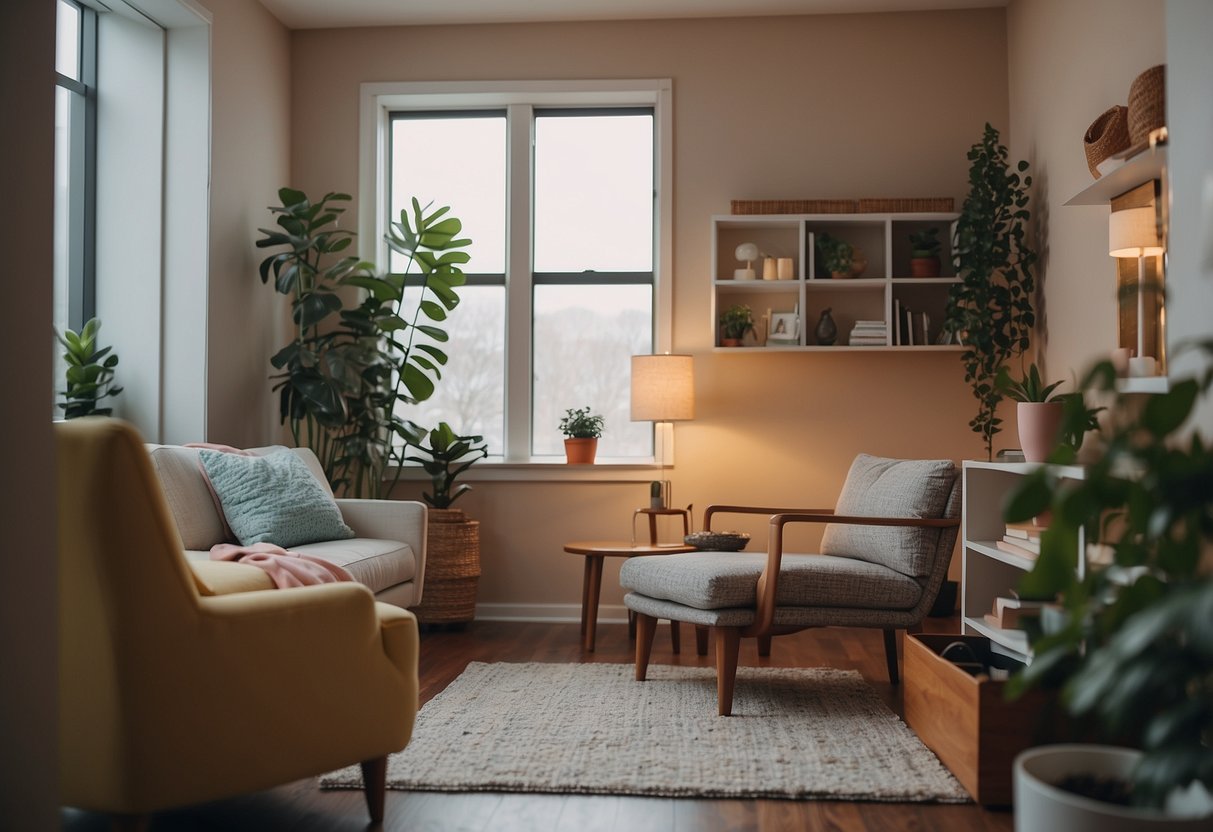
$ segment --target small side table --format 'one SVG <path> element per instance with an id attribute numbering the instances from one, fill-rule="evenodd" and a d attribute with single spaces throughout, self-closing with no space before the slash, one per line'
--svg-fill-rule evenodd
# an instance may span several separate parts
<path id="1" fill-rule="evenodd" d="M 584 556 L 585 560 L 582 597 L 581 630 L 584 651 L 594 652 L 603 563 L 606 557 L 629 557 L 645 555 L 660 555 L 693 552 L 696 548 L 685 545 L 634 545 L 627 542 L 606 541 L 572 542 L 564 545 L 564 552 Z M 671 622 L 673 644 L 675 653 L 679 651 L 679 637 L 678 622 Z"/>

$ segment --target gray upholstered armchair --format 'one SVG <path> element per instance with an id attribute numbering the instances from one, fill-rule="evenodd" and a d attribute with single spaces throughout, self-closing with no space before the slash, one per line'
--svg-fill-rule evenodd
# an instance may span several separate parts
<path id="1" fill-rule="evenodd" d="M 946 576 L 959 525 L 961 480 L 951 460 L 893 460 L 861 454 L 854 460 L 835 508 L 811 510 L 712 505 L 705 513 L 705 530 L 717 513 L 752 513 L 770 515 L 767 553 L 707 552 L 631 558 L 624 563 L 619 580 L 628 593 L 623 601 L 637 616 L 636 679 L 644 681 L 657 619 L 695 623 L 699 653 L 705 654 L 709 628 L 715 639 L 719 715 L 731 714 L 740 637 L 758 637 L 760 655 L 768 655 L 771 637 L 821 625 L 882 628 L 890 681 L 897 684 L 896 630 L 917 626 L 931 607 Z M 793 554 L 783 552 L 784 529 L 790 523 L 828 523 L 821 542 L 821 554 Z"/>

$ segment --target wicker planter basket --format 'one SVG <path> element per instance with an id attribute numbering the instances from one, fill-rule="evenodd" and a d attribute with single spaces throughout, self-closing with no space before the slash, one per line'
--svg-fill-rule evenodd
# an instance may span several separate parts
<path id="1" fill-rule="evenodd" d="M 1128 109 L 1120 105 L 1115 105 L 1100 115 L 1090 126 L 1084 135 L 1084 146 L 1088 168 L 1093 177 L 1098 179 L 1101 175 L 1097 168 L 1099 164 L 1113 155 L 1127 149 L 1131 144 L 1128 126 Z"/>
<path id="2" fill-rule="evenodd" d="M 412 610 L 422 624 L 466 623 L 474 619 L 477 588 L 480 569 L 479 521 L 468 519 L 461 509 L 431 509 L 428 514 L 425 576 L 421 603 Z"/>
<path id="3" fill-rule="evenodd" d="M 1128 109 L 1128 132 L 1131 144 L 1135 145 L 1147 142 L 1151 131 L 1166 124 L 1165 88 L 1165 65 L 1157 65 L 1140 74 L 1132 83 L 1129 94 Z"/>

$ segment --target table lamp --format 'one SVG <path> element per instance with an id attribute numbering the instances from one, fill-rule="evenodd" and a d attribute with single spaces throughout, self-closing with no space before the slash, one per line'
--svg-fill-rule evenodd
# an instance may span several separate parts
<path id="1" fill-rule="evenodd" d="M 661 497 L 663 506 L 670 506 L 671 487 L 664 474 L 668 449 L 672 451 L 672 423 L 669 428 L 669 444 L 662 423 L 694 419 L 694 384 L 692 355 L 659 354 L 631 356 L 631 421 L 652 421 L 657 423 L 658 448 L 656 454 L 661 461 Z"/>
<path id="2" fill-rule="evenodd" d="M 1129 376 L 1153 376 L 1155 372 L 1155 357 L 1144 356 L 1144 257 L 1161 255 L 1165 250 L 1158 238 L 1153 207 L 1140 207 L 1111 212 L 1109 255 L 1118 258 L 1136 258 L 1138 264 L 1137 287 L 1137 344 L 1135 356 L 1129 360 Z"/>

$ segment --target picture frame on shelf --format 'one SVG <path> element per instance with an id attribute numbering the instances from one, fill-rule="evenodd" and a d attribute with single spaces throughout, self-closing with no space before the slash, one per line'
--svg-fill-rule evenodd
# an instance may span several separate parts
<path id="1" fill-rule="evenodd" d="M 799 316 L 797 312 L 771 312 L 767 341 L 767 345 L 797 345 L 799 341 Z"/>

